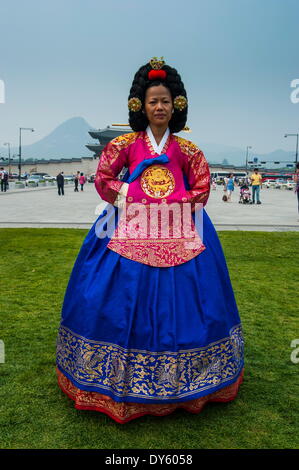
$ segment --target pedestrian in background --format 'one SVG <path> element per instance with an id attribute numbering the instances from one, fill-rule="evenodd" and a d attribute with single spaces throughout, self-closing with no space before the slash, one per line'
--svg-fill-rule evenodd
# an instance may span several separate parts
<path id="1" fill-rule="evenodd" d="M 8 174 L 6 170 L 5 171 L 3 167 L 2 166 L 0 170 L 1 188 L 1 192 L 6 192 L 8 183 Z"/>
<path id="2" fill-rule="evenodd" d="M 58 195 L 64 195 L 64 176 L 63 171 L 59 173 L 56 178 L 58 190 Z"/>
<path id="3" fill-rule="evenodd" d="M 234 191 L 234 187 L 237 186 L 237 185 L 234 178 L 234 174 L 232 173 L 230 173 L 226 184 L 227 194 L 227 202 L 231 202 L 231 200 L 232 192 Z"/>
<path id="4" fill-rule="evenodd" d="M 258 170 L 258 168 L 256 168 L 255 167 L 254 172 L 251 176 L 252 192 L 252 203 L 255 204 L 255 196 L 257 200 L 257 204 L 261 204 L 260 197 L 260 190 L 262 186 L 262 177 Z"/>
<path id="5" fill-rule="evenodd" d="M 74 192 L 78 192 L 78 188 L 79 180 L 80 173 L 78 170 L 77 173 L 75 176 L 74 181 L 75 185 Z"/>
<path id="6" fill-rule="evenodd" d="M 79 180 L 79 182 L 81 186 L 81 191 L 83 191 L 83 188 L 86 181 L 86 179 L 83 173 L 81 172 Z"/>

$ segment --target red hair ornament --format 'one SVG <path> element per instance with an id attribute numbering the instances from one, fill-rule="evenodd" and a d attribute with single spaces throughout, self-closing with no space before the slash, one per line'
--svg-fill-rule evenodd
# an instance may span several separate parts
<path id="1" fill-rule="evenodd" d="M 167 75 L 165 70 L 157 70 L 153 69 L 148 72 L 148 79 L 151 80 L 159 80 L 157 79 L 165 80 Z"/>

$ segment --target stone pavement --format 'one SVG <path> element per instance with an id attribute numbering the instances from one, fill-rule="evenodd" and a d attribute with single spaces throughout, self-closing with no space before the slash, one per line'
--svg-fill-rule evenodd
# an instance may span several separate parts
<path id="1" fill-rule="evenodd" d="M 74 193 L 73 185 L 65 185 L 65 196 L 58 196 L 56 187 L 38 188 L 33 188 L 21 190 L 10 190 L 5 193 L 0 193 L 0 228 L 7 227 L 65 227 L 89 229 L 97 217 L 96 213 L 101 213 L 107 202 L 102 201 L 96 191 L 93 184 L 87 182 L 83 192 Z M 299 231 L 299 221 L 297 207 L 297 198 L 293 191 L 274 189 L 262 189 L 261 194 L 262 205 L 244 205 L 238 203 L 239 195 L 239 188 L 234 191 L 231 203 L 224 203 L 222 199 L 223 191 L 220 185 L 214 192 L 212 189 L 206 210 L 217 230 Z"/>

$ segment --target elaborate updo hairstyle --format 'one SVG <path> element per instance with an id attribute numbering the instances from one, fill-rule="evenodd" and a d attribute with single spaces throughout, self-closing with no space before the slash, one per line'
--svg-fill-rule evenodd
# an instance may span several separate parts
<path id="1" fill-rule="evenodd" d="M 163 70 L 165 78 L 155 78 L 150 75 L 151 79 L 149 77 L 149 72 L 153 71 L 152 61 L 141 67 L 136 73 L 130 90 L 129 100 L 135 98 L 138 104 L 140 99 L 142 105 L 141 109 L 135 110 L 129 110 L 129 122 L 132 129 L 136 132 L 145 130 L 149 123 L 145 113 L 143 112 L 144 108 L 145 97 L 146 91 L 149 87 L 163 85 L 170 91 L 173 102 L 176 98 L 182 106 L 174 106 L 174 111 L 168 125 L 171 133 L 182 131 L 186 124 L 188 107 L 187 102 L 187 95 L 181 78 L 176 69 L 166 65 L 159 67 L 159 70 Z"/>

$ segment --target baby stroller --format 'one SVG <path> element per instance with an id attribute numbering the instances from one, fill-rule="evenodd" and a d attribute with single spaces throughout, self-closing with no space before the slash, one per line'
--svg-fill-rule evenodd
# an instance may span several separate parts
<path id="1" fill-rule="evenodd" d="M 246 204 L 252 204 L 251 198 L 251 194 L 248 185 L 244 183 L 240 188 L 240 194 L 239 203 Z"/>

